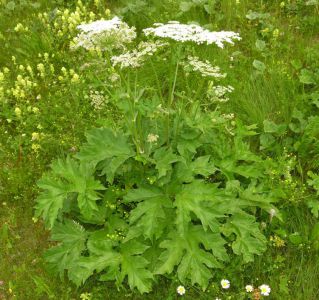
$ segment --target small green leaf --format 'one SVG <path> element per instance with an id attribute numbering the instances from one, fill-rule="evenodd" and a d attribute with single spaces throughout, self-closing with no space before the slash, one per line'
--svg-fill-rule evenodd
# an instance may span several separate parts
<path id="1" fill-rule="evenodd" d="M 266 65 L 262 62 L 258 60 L 254 60 L 253 63 L 253 67 L 257 70 L 263 73 L 266 69 Z"/>
<path id="2" fill-rule="evenodd" d="M 261 51 L 261 52 L 265 50 L 266 46 L 266 45 L 265 41 L 257 39 L 255 43 L 256 48 L 260 51 Z"/>
<path id="3" fill-rule="evenodd" d="M 292 244 L 296 245 L 300 245 L 301 244 L 303 240 L 299 232 L 295 232 L 289 235 L 289 240 Z"/>
<path id="4" fill-rule="evenodd" d="M 315 77 L 312 71 L 311 71 L 307 69 L 302 69 L 300 73 L 299 78 L 300 82 L 304 84 L 315 84 L 316 82 Z"/>
<path id="5" fill-rule="evenodd" d="M 268 120 L 264 120 L 263 124 L 264 126 L 264 132 L 267 133 L 274 133 L 280 136 L 284 134 L 286 132 L 287 126 L 284 124 L 280 124 L 278 125 L 273 122 Z"/>

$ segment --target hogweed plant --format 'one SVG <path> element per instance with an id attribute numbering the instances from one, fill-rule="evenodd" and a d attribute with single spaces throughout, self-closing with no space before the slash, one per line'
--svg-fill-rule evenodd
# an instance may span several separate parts
<path id="1" fill-rule="evenodd" d="M 141 293 L 149 292 L 159 275 L 176 276 L 182 284 L 191 283 L 205 289 L 218 270 L 224 268 L 233 256 L 239 256 L 246 264 L 265 251 L 267 242 L 258 223 L 268 217 L 268 212 L 277 209 L 272 205 L 276 200 L 265 183 L 265 172 L 262 160 L 249 149 L 247 137 L 255 135 L 254 126 L 245 126 L 232 115 L 223 115 L 217 103 L 214 110 L 206 110 L 200 101 L 192 99 L 178 90 L 180 78 L 187 78 L 182 67 L 187 60 L 189 48 L 181 42 L 192 42 L 182 31 L 180 40 L 175 34 L 179 52 L 175 55 L 165 54 L 170 51 L 171 44 L 165 44 L 163 57 L 166 65 L 174 65 L 174 74 L 166 87 L 158 80 L 151 86 L 140 87 L 138 83 L 139 75 L 150 66 L 137 60 L 140 70 L 115 58 L 108 61 L 114 64 L 121 79 L 121 87 L 104 87 L 110 100 L 122 112 L 123 118 L 116 126 L 93 129 L 87 133 L 87 141 L 75 156 L 57 160 L 52 163 L 51 169 L 37 184 L 42 190 L 37 200 L 35 216 L 42 217 L 46 225 L 52 232 L 52 238 L 57 244 L 46 252 L 46 262 L 62 277 L 67 273 L 69 279 L 79 286 L 93 275 L 104 281 L 113 280 L 119 287 L 126 281 L 131 289 L 137 288 Z M 219 69 L 192 56 L 188 62 L 194 73 L 202 72 L 201 80 L 208 84 L 211 76 L 215 80 L 224 78 Z M 190 26 L 198 35 L 195 42 L 202 44 L 207 37 L 207 44 L 215 43 L 221 47 L 223 41 L 230 42 L 233 37 L 240 39 L 236 33 L 211 33 L 197 26 Z M 164 31 L 147 29 L 147 35 L 152 33 L 161 37 L 168 37 L 172 26 L 179 25 L 183 31 L 189 25 L 171 23 Z M 147 42 L 135 49 L 150 53 L 156 58 L 153 46 L 148 46 Z M 119 92 L 122 96 L 116 99 Z"/>

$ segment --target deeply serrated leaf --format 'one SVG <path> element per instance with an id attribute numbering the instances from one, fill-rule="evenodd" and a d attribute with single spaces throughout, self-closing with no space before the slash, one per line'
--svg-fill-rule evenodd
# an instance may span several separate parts
<path id="1" fill-rule="evenodd" d="M 259 255 L 266 250 L 266 240 L 264 236 L 260 231 L 258 224 L 255 222 L 255 218 L 253 216 L 246 214 L 237 214 L 230 218 L 226 225 L 227 234 L 234 233 L 236 236 L 236 240 L 232 244 L 232 248 L 235 254 L 242 255 L 245 262 L 249 262 L 253 261 L 254 255 Z"/>

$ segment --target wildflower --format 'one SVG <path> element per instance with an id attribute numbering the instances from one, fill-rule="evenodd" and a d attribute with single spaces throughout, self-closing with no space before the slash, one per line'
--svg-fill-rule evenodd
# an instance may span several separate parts
<path id="1" fill-rule="evenodd" d="M 36 152 L 40 149 L 40 145 L 38 144 L 33 143 L 31 146 L 31 149 Z"/>
<path id="2" fill-rule="evenodd" d="M 17 117 L 20 117 L 21 115 L 21 109 L 18 107 L 15 108 L 15 113 Z"/>
<path id="3" fill-rule="evenodd" d="M 226 86 L 215 86 L 214 87 L 213 82 L 211 82 L 208 87 L 207 92 L 207 97 L 211 99 L 212 99 L 213 102 L 217 102 L 224 103 L 229 101 L 229 97 L 226 95 L 233 92 L 234 88 L 231 86 L 230 85 Z"/>
<path id="4" fill-rule="evenodd" d="M 121 21 L 118 17 L 114 17 L 113 19 L 109 20 L 100 20 L 86 24 L 82 24 L 77 27 L 81 32 L 74 40 L 70 48 L 75 48 L 82 47 L 88 50 L 94 49 L 98 46 L 102 46 L 101 50 L 105 50 L 104 43 L 109 42 L 110 47 L 115 48 L 125 48 L 125 44 L 133 41 L 136 37 L 135 27 L 129 27 L 126 23 Z"/>
<path id="5" fill-rule="evenodd" d="M 246 292 L 250 293 L 253 292 L 254 289 L 252 285 L 246 285 L 245 290 L 246 288 Z"/>
<path id="6" fill-rule="evenodd" d="M 166 24 L 158 23 L 153 24 L 154 27 L 147 28 L 143 30 L 143 31 L 146 36 L 153 35 L 157 37 L 166 38 L 170 38 L 176 41 L 183 42 L 194 42 L 198 44 L 202 44 L 206 43 L 208 45 L 215 43 L 218 47 L 223 48 L 225 42 L 232 44 L 234 43 L 233 40 L 239 40 L 241 39 L 238 33 L 227 31 L 215 32 L 211 32 L 205 29 L 200 26 L 193 24 L 181 24 L 176 21 L 170 21 Z"/>
<path id="7" fill-rule="evenodd" d="M 265 296 L 269 296 L 269 295 L 271 291 L 271 289 L 268 285 L 264 284 L 259 287 L 259 288 L 261 292 L 261 295 Z"/>
<path id="8" fill-rule="evenodd" d="M 35 132 L 34 133 L 33 131 L 31 140 L 33 141 L 38 140 L 40 136 L 39 133 Z"/>
<path id="9" fill-rule="evenodd" d="M 271 241 L 274 247 L 280 248 L 285 246 L 285 241 L 278 236 L 276 235 L 270 237 L 270 241 Z"/>
<path id="10" fill-rule="evenodd" d="M 108 102 L 106 97 L 102 94 L 97 91 L 94 92 L 92 91 L 91 90 L 90 95 L 91 104 L 95 110 L 101 110 L 104 106 L 105 108 L 106 103 Z"/>
<path id="11" fill-rule="evenodd" d="M 280 33 L 279 29 L 275 29 L 273 32 L 273 36 L 275 39 L 279 37 L 279 33 Z"/>
<path id="12" fill-rule="evenodd" d="M 222 78 L 226 77 L 226 74 L 221 74 L 220 72 L 220 68 L 217 66 L 212 66 L 208 60 L 204 61 L 201 61 L 198 57 L 194 56 L 188 56 L 188 58 L 187 62 L 183 64 L 186 71 L 193 71 L 198 72 L 204 77 L 209 77 Z"/>
<path id="13" fill-rule="evenodd" d="M 17 32 L 23 32 L 25 30 L 24 26 L 20 23 L 19 23 L 15 26 L 14 31 Z"/>
<path id="14" fill-rule="evenodd" d="M 135 68 L 140 67 L 147 57 L 151 56 L 161 48 L 167 45 L 167 43 L 161 43 L 157 41 L 155 42 L 141 42 L 138 46 L 138 48 L 132 51 L 124 53 L 124 54 L 117 56 L 113 56 L 111 59 L 113 66 L 120 65 L 121 69 L 126 67 L 130 67 Z"/>
<path id="15" fill-rule="evenodd" d="M 271 222 L 273 218 L 276 214 L 276 210 L 272 208 L 272 210 L 271 208 L 269 212 L 270 218 L 270 222 Z"/>
<path id="16" fill-rule="evenodd" d="M 228 289 L 230 286 L 230 281 L 226 279 L 222 279 L 221 281 L 221 285 L 223 289 Z"/>
<path id="17" fill-rule="evenodd" d="M 90 300 L 91 298 L 91 294 L 86 292 L 87 293 L 83 293 L 80 295 L 80 299 L 83 300 Z"/>
<path id="18" fill-rule="evenodd" d="M 32 112 L 36 114 L 37 113 L 39 112 L 39 108 L 35 107 L 33 107 L 32 110 Z"/>
<path id="19" fill-rule="evenodd" d="M 71 80 L 72 83 L 76 83 L 79 82 L 80 77 L 79 76 L 79 75 L 75 73 L 72 77 Z"/>
<path id="20" fill-rule="evenodd" d="M 177 293 L 181 296 L 183 296 L 185 293 L 186 291 L 184 287 L 185 286 L 181 286 L 181 285 L 177 287 Z"/>
<path id="21" fill-rule="evenodd" d="M 45 72 L 45 68 L 43 64 L 41 63 L 40 62 L 37 66 L 37 70 L 38 69 L 40 73 L 44 73 Z"/>
<path id="22" fill-rule="evenodd" d="M 119 80 L 120 78 L 119 74 L 115 73 L 113 73 L 107 78 L 113 83 Z"/>
<path id="23" fill-rule="evenodd" d="M 148 142 L 151 143 L 156 143 L 159 137 L 157 134 L 148 134 L 147 139 Z"/>

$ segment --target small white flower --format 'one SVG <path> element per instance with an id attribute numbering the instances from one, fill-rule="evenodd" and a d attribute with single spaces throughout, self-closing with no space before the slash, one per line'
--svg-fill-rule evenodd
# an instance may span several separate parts
<path id="1" fill-rule="evenodd" d="M 259 287 L 259 288 L 261 292 L 261 295 L 265 296 L 269 296 L 269 295 L 271 291 L 271 289 L 268 285 L 264 284 Z"/>
<path id="2" fill-rule="evenodd" d="M 151 143 L 157 142 L 157 141 L 159 137 L 157 134 L 148 134 L 147 139 L 148 142 Z"/>
<path id="3" fill-rule="evenodd" d="M 186 291 L 184 287 L 185 286 L 181 286 L 181 285 L 177 287 L 177 293 L 182 296 L 184 295 Z"/>
<path id="4" fill-rule="evenodd" d="M 246 292 L 250 293 L 253 292 L 254 289 L 252 285 L 246 285 L 245 290 L 246 288 Z"/>
<path id="5" fill-rule="evenodd" d="M 222 279 L 221 281 L 221 285 L 223 289 L 228 289 L 230 286 L 230 281 L 226 279 Z"/>
<path id="6" fill-rule="evenodd" d="M 275 216 L 276 214 L 276 210 L 272 208 L 273 209 L 270 209 L 269 213 L 271 217 L 271 218 Z"/>

